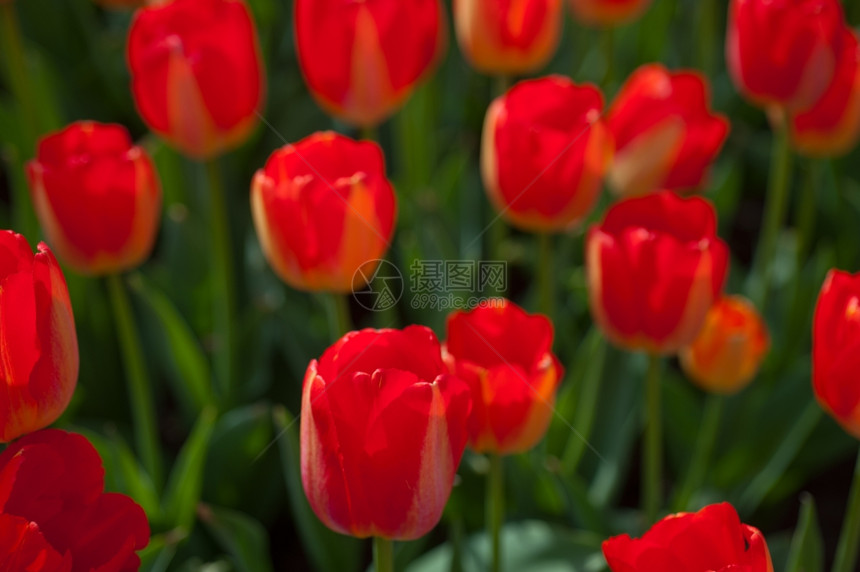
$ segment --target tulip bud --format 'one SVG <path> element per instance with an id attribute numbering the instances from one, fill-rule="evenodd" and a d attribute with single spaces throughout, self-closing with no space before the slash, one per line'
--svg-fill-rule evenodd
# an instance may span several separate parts
<path id="1" fill-rule="evenodd" d="M 410 326 L 402 330 L 366 330 L 350 332 L 309 365 L 304 382 L 301 415 L 301 472 L 304 489 L 313 511 L 331 530 L 359 537 L 375 536 L 398 540 L 416 539 L 430 531 L 438 522 L 451 491 L 456 470 L 465 448 L 467 436 L 466 425 L 471 406 L 468 385 L 445 372 L 438 341 L 432 331 L 422 326 Z"/>
<path id="2" fill-rule="evenodd" d="M 609 208 L 602 223 L 592 226 L 587 235 L 585 256 L 592 316 L 607 337 L 615 344 L 629 350 L 644 350 L 651 353 L 672 354 L 693 341 L 703 325 L 709 309 L 720 295 L 728 268 L 728 247 L 716 234 L 716 213 L 710 202 L 698 197 L 682 198 L 670 191 L 662 191 L 641 197 L 623 200 Z"/>
<path id="3" fill-rule="evenodd" d="M 145 512 L 130 498 L 121 494 L 104 492 L 104 470 L 98 453 L 84 436 L 59 430 L 45 430 L 30 434 L 10 444 L 0 455 L 0 529 L 0 564 L 3 556 L 3 514 L 18 517 L 11 523 L 20 528 L 22 519 L 27 522 L 27 530 L 33 544 L 41 545 L 45 561 L 52 566 L 27 568 L 11 567 L 3 570 L 37 570 L 45 572 L 138 570 L 141 564 L 136 552 L 149 544 L 150 531 Z M 55 554 L 63 556 L 59 564 Z"/>
<path id="4" fill-rule="evenodd" d="M 380 0 L 372 2 L 344 2 L 340 0 L 296 0 L 294 22 L 299 65 L 312 95 L 327 112 L 349 123 L 365 127 L 375 126 L 392 114 L 403 104 L 419 81 L 430 72 L 445 49 L 444 14 L 440 0 Z"/>
<path id="5" fill-rule="evenodd" d="M 800 152 L 812 156 L 836 156 L 846 154 L 854 148 L 860 137 L 860 43 L 855 33 L 846 27 L 844 34 L 844 38 L 835 74 L 827 90 L 812 108 L 793 114 L 790 119 L 791 137 L 793 144 Z"/>
<path id="6" fill-rule="evenodd" d="M 707 506 L 696 513 L 679 513 L 667 516 L 652 526 L 641 538 L 633 539 L 627 534 L 613 537 L 603 542 L 603 552 L 610 569 L 614 572 L 690 571 L 709 570 L 715 571 L 742 570 L 746 572 L 773 572 L 774 568 L 765 539 L 759 530 L 741 522 L 733 506 L 726 502 Z"/>
<path id="7" fill-rule="evenodd" d="M 839 270 L 832 270 L 826 278 L 819 295 L 814 315 L 812 337 L 812 380 L 814 393 L 820 405 L 850 434 L 860 439 L 860 386 L 857 382 L 857 376 L 860 369 L 860 274 L 853 275 Z"/>
<path id="8" fill-rule="evenodd" d="M 274 152 L 254 177 L 251 190 L 251 207 L 256 230 L 265 256 L 277 274 L 290 285 L 300 290 L 347 292 L 364 287 L 364 274 L 355 272 L 360 267 L 370 276 L 374 268 L 363 267 L 366 262 L 381 258 L 389 246 L 396 216 L 396 198 L 392 187 L 385 174 L 384 156 L 378 145 L 367 141 L 358 142 L 333 132 L 312 134 L 295 145 L 290 144 Z"/>
<path id="9" fill-rule="evenodd" d="M 556 392 L 563 375 L 563 368 L 552 353 L 553 327 L 548 318 L 542 315 L 531 315 L 512 302 L 503 299 L 501 305 L 477 308 L 469 312 L 455 312 L 448 317 L 446 342 L 443 351 L 443 357 L 451 373 L 469 384 L 474 404 L 469 421 L 469 445 L 474 451 L 504 454 L 520 453 L 530 450 L 543 438 L 553 415 Z"/>
<path id="10" fill-rule="evenodd" d="M 680 362 L 686 374 L 704 390 L 722 394 L 733 394 L 744 388 L 754 377 L 769 348 L 770 342 L 766 325 L 751 302 L 739 296 L 725 296 L 716 302 L 708 312 L 704 325 L 694 341 L 679 352 Z"/>
<path id="11" fill-rule="evenodd" d="M 547 63 L 557 48 L 562 25 L 562 0 L 525 0 L 502 2 L 495 0 L 454 0 L 454 19 L 458 42 L 465 57 L 479 71 L 491 74 L 522 74 L 539 69 Z"/>
<path id="12" fill-rule="evenodd" d="M 25 237 L 3 229 L 0 233 L 0 387 L 5 387 L 5 397 L 0 402 L 0 442 L 6 442 L 49 425 L 57 419 L 67 406 L 75 389 L 79 365 L 78 346 L 73 315 L 66 284 L 61 270 L 49 248 L 42 243 L 34 257 Z"/>
<path id="13" fill-rule="evenodd" d="M 612 141 L 600 117 L 603 101 L 600 91 L 591 85 L 578 86 L 563 76 L 549 76 L 544 78 L 520 82 L 490 105 L 485 119 L 482 139 L 481 166 L 484 185 L 493 204 L 511 224 L 526 231 L 561 231 L 576 225 L 590 213 L 599 195 L 603 178 L 612 156 Z"/>
<path id="14" fill-rule="evenodd" d="M 28 164 L 27 171 L 34 204 L 41 224 L 51 244 L 63 262 L 82 274 L 109 274 L 137 267 L 150 255 L 160 218 L 161 188 L 152 160 L 142 148 L 133 144 L 126 130 L 121 126 L 84 121 L 75 123 L 40 140 L 36 158 Z"/>
<path id="15" fill-rule="evenodd" d="M 808 108 L 821 96 L 833 77 L 844 24 L 842 9 L 838 0 L 730 0 L 726 46 L 726 58 L 731 77 L 739 90 L 754 103 L 763 107 L 775 106 L 795 110 Z"/>
<path id="16" fill-rule="evenodd" d="M 599 27 L 613 27 L 630 21 L 639 17 L 650 5 L 651 0 L 570 0 L 570 5 L 575 19 L 584 24 Z"/>
<path id="17" fill-rule="evenodd" d="M 706 78 L 697 72 L 669 72 L 659 64 L 648 64 L 635 71 L 621 89 L 608 114 L 607 125 L 615 140 L 615 154 L 609 173 L 609 182 L 615 192 L 624 196 L 639 195 L 659 189 L 686 190 L 701 187 L 709 167 L 718 154 L 728 134 L 729 126 L 726 118 L 711 111 L 709 105 L 709 87 Z"/>
<path id="18" fill-rule="evenodd" d="M 132 80 L 132 92 L 138 111 L 148 126 L 185 154 L 198 159 L 211 158 L 243 143 L 257 123 L 264 96 L 264 81 L 255 25 L 243 0 L 173 0 L 166 3 L 144 7 L 136 12 L 129 31 L 127 58 Z"/>

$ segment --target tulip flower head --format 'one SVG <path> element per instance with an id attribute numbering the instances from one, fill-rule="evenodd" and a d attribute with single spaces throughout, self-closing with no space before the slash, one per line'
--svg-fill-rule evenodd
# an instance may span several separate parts
<path id="1" fill-rule="evenodd" d="M 129 31 L 127 58 L 132 80 L 131 88 L 138 111 L 148 126 L 185 154 L 201 160 L 214 157 L 243 143 L 257 123 L 264 96 L 264 79 L 255 26 L 244 0 L 174 0 L 161 4 L 149 5 L 136 12 Z"/>
<path id="2" fill-rule="evenodd" d="M 584 24 L 599 27 L 612 27 L 626 23 L 638 17 L 649 7 L 651 0 L 570 0 L 570 6 L 575 19 Z"/>
<path id="3" fill-rule="evenodd" d="M 453 8 L 458 42 L 465 57 L 479 71 L 490 74 L 521 74 L 536 70 L 546 64 L 557 48 L 562 26 L 562 0 L 455 0 Z"/>
<path id="4" fill-rule="evenodd" d="M 687 375 L 704 390 L 722 394 L 733 394 L 744 388 L 754 377 L 769 348 L 770 343 L 767 326 L 751 302 L 739 296 L 725 296 L 716 302 L 709 311 L 703 327 L 694 341 L 679 352 L 680 362 Z"/>
<path id="5" fill-rule="evenodd" d="M 614 191 L 623 196 L 634 196 L 661 189 L 684 190 L 700 188 L 711 164 L 718 154 L 728 134 L 729 124 L 726 118 L 711 111 L 709 101 L 709 89 L 707 79 L 697 72 L 669 72 L 659 64 L 648 64 L 635 71 L 621 89 L 608 114 L 607 125 L 615 140 L 615 154 L 609 173 L 609 182 Z"/>
<path id="6" fill-rule="evenodd" d="M 813 368 L 812 377 L 813 389 L 817 399 L 823 409 L 833 416 L 848 433 L 860 439 L 860 387 L 857 376 L 860 369 L 860 274 L 853 275 L 839 270 L 832 270 L 827 276 L 820 292 L 814 314 L 812 348 Z"/>
<path id="7" fill-rule="evenodd" d="M 563 375 L 563 368 L 552 352 L 553 328 L 548 318 L 542 315 L 530 315 L 514 303 L 504 300 L 501 306 L 479 307 L 469 312 L 455 312 L 448 317 L 447 338 L 443 353 L 450 372 L 468 383 L 472 392 L 473 406 L 469 422 L 469 446 L 476 451 L 507 454 L 524 452 L 534 447 L 545 434 L 553 414 L 556 392 Z"/>
<path id="8" fill-rule="evenodd" d="M 484 123 L 482 139 L 481 166 L 484 185 L 493 204 L 511 224 L 526 231 L 561 231 L 573 227 L 587 216 L 595 205 L 613 150 L 611 138 L 600 117 L 603 101 L 600 91 L 591 85 L 577 85 L 561 75 L 520 82 L 490 105 Z"/>
<path id="9" fill-rule="evenodd" d="M 432 69 L 445 48 L 444 16 L 440 0 L 379 0 L 371 2 L 357 2 L 350 0 L 296 0 L 294 18 L 296 47 L 300 67 L 310 91 L 319 104 L 328 112 L 342 120 L 358 126 L 371 127 L 380 123 L 397 110 L 409 96 L 414 88 Z"/>
<path id="10" fill-rule="evenodd" d="M 659 192 L 621 201 L 609 208 L 603 222 L 589 229 L 586 240 L 586 264 L 591 312 L 594 320 L 612 342 L 627 350 L 642 350 L 657 354 L 672 354 L 693 341 L 705 322 L 708 311 L 720 295 L 728 268 L 728 247 L 716 234 L 716 213 L 710 202 L 698 197 L 682 198 L 670 191 Z"/>
<path id="11" fill-rule="evenodd" d="M 839 0 L 731 0 L 729 6 L 726 57 L 730 74 L 738 90 L 758 106 L 798 110 L 810 107 L 824 92 L 833 77 L 843 36 L 844 19 Z"/>
<path id="12" fill-rule="evenodd" d="M 806 155 L 824 157 L 844 155 L 853 149 L 860 138 L 860 43 L 856 34 L 846 27 L 836 72 L 828 89 L 812 107 L 792 115 L 790 119 L 791 139 L 795 148 Z"/>
<path id="13" fill-rule="evenodd" d="M 773 566 L 767 545 L 761 532 L 754 527 L 741 523 L 736 510 L 728 502 L 706 506 L 697 513 L 680 513 L 668 516 L 656 523 L 641 538 L 633 539 L 627 534 L 613 537 L 603 542 L 603 552 L 610 569 L 614 572 L 650 572 L 654 571 L 691 572 L 741 570 L 748 572 L 774 572 Z"/>
<path id="14" fill-rule="evenodd" d="M 4 568 L 4 570 L 103 571 L 137 570 L 141 564 L 136 552 L 149 544 L 150 531 L 145 513 L 133 500 L 122 494 L 104 492 L 104 470 L 98 453 L 84 436 L 59 430 L 44 430 L 27 435 L 9 445 L 0 457 L 0 519 L 0 532 L 6 525 L 23 532 L 32 552 L 38 547 L 47 566 L 43 568 Z M 8 537 L 0 534 L 0 564 L 4 559 L 3 543 Z M 19 557 L 26 562 L 28 552 L 24 551 Z"/>
<path id="15" fill-rule="evenodd" d="M 402 330 L 365 330 L 348 333 L 309 365 L 304 381 L 301 422 L 301 472 L 304 489 L 313 511 L 332 530 L 358 537 L 376 536 L 396 540 L 415 539 L 429 532 L 438 522 L 451 491 L 456 470 L 465 448 L 471 400 L 468 385 L 445 371 L 440 345 L 432 331 L 422 326 L 410 326 Z"/>
<path id="16" fill-rule="evenodd" d="M 63 262 L 83 274 L 106 274 L 138 267 L 150 254 L 158 227 L 161 203 L 161 188 L 154 164 L 145 150 L 133 144 L 125 127 L 82 120 L 40 140 L 36 158 L 28 164 L 27 171 L 34 204 L 41 224 L 51 244 Z"/>
<path id="17" fill-rule="evenodd" d="M 358 142 L 332 132 L 315 133 L 294 145 L 288 145 L 274 152 L 254 177 L 251 190 L 252 214 L 264 254 L 276 273 L 291 286 L 302 290 L 348 292 L 364 287 L 364 275 L 355 271 L 360 267 L 371 275 L 373 270 L 364 263 L 382 258 L 388 247 L 393 231 L 396 214 L 396 200 L 393 188 L 385 175 L 384 157 L 378 145 L 367 141 Z"/>
<path id="18" fill-rule="evenodd" d="M 41 242 L 35 255 L 23 236 L 4 230 L 0 232 L 0 387 L 4 388 L 4 396 L 0 403 L 0 442 L 6 442 L 49 425 L 56 420 L 69 404 L 76 385 L 79 366 L 78 346 L 72 309 L 64 276 L 49 248 Z"/>

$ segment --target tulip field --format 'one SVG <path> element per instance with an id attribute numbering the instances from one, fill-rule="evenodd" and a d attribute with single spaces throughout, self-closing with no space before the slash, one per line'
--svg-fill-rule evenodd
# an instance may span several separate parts
<path id="1" fill-rule="evenodd" d="M 860 0 L 0 0 L 0 572 L 393 572 L 857 572 L 860 560 Z"/>

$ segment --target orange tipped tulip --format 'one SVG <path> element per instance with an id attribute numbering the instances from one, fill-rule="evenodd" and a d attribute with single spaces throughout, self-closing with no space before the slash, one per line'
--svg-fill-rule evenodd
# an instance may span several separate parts
<path id="1" fill-rule="evenodd" d="M 733 394 L 744 388 L 754 377 L 769 348 L 770 342 L 767 328 L 762 318 L 750 302 L 739 296 L 726 296 L 717 301 L 709 311 L 703 327 L 694 341 L 679 352 L 681 367 L 694 382 L 705 390 L 721 394 Z"/>
<path id="2" fill-rule="evenodd" d="M 554 53 L 557 47 L 562 26 L 562 0 L 454 0 L 454 19 L 458 42 L 465 57 L 479 71 L 490 74 L 521 74 L 536 70 L 545 65 Z"/>
<path id="3" fill-rule="evenodd" d="M 161 210 L 161 188 L 153 162 L 143 148 L 134 146 L 124 126 L 83 121 L 75 123 L 40 140 L 36 158 L 28 164 L 27 169 L 34 205 L 49 242 L 64 263 L 84 274 L 109 274 L 137 267 L 149 256 L 156 236 Z"/>

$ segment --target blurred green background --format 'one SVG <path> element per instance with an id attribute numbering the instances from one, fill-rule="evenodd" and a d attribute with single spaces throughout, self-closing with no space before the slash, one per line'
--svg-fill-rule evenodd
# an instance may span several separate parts
<path id="1" fill-rule="evenodd" d="M 0 227 L 25 231 L 15 199 L 27 193 L 21 164 L 34 155 L 36 137 L 78 119 L 123 123 L 154 154 L 165 194 L 163 223 L 152 259 L 127 277 L 151 375 L 168 476 L 162 483 L 145 474 L 133 452 L 129 402 L 105 282 L 67 273 L 80 340 L 81 372 L 74 402 L 57 425 L 86 433 L 102 453 L 110 489 L 130 494 L 148 511 L 154 537 L 144 556 L 144 570 L 296 570 L 357 571 L 369 565 L 370 546 L 326 531 L 309 510 L 298 477 L 298 415 L 303 374 L 307 364 L 332 342 L 326 299 L 289 289 L 274 276 L 263 259 L 249 216 L 250 179 L 274 149 L 318 130 L 333 129 L 358 137 L 358 133 L 326 116 L 310 98 L 298 68 L 292 34 L 292 3 L 286 0 L 248 0 L 257 24 L 268 78 L 265 120 L 248 143 L 218 160 L 227 185 L 238 300 L 238 385 L 229 403 L 211 406 L 212 294 L 209 254 L 209 193 L 204 167 L 179 155 L 148 133 L 133 107 L 123 51 L 131 13 L 104 11 L 88 0 L 17 0 L 3 10 L 0 43 Z M 858 445 L 815 405 L 810 385 L 810 328 L 815 298 L 828 268 L 860 269 L 860 149 L 837 160 L 794 160 L 789 218 L 778 241 L 772 293 L 764 312 L 772 334 L 772 351 L 755 383 L 724 403 L 718 437 L 704 483 L 680 509 L 726 500 L 737 506 L 742 519 L 764 531 L 779 571 L 792 550 L 803 550 L 810 571 L 833 554 Z M 611 534 L 643 532 L 638 518 L 640 414 L 646 359 L 610 348 L 593 329 L 588 312 L 581 231 L 554 238 L 556 351 L 567 370 L 549 437 L 532 452 L 507 461 L 507 520 L 507 570 L 604 570 L 598 544 Z M 508 297 L 536 312 L 535 269 L 537 237 L 513 231 L 481 233 L 494 217 L 482 188 L 478 167 L 481 125 L 497 83 L 469 68 L 458 51 L 449 20 L 449 47 L 440 68 L 377 133 L 399 198 L 399 219 L 390 258 L 406 276 L 413 260 L 491 259 L 499 252 L 509 261 Z M 719 210 L 720 233 L 733 250 L 727 292 L 742 293 L 757 240 L 773 138 L 764 114 L 739 98 L 726 73 L 723 52 L 726 3 L 722 0 L 656 0 L 642 19 L 615 31 L 607 103 L 631 71 L 645 62 L 702 69 L 712 82 L 714 108 L 730 117 L 732 130 L 705 192 Z M 415 570 L 483 570 L 487 548 L 483 534 L 485 458 L 467 452 L 443 522 L 425 539 L 396 545 L 397 568 Z M 664 370 L 664 431 L 666 442 L 666 486 L 670 502 L 687 467 L 709 399 L 670 362 Z M 578 82 L 603 82 L 607 73 L 606 40 L 600 31 L 582 28 L 567 16 L 560 50 L 542 73 L 565 73 Z M 444 338 L 445 311 L 413 309 L 405 296 L 395 310 L 378 317 L 352 302 L 352 319 L 360 326 L 427 324 Z M 7 64 L 14 58 L 11 13 L 19 20 L 30 93 L 23 99 Z M 860 25 L 860 2 L 847 2 L 850 23 Z M 611 198 L 606 193 L 592 219 L 599 218 Z M 32 246 L 41 238 L 26 228 Z"/>

